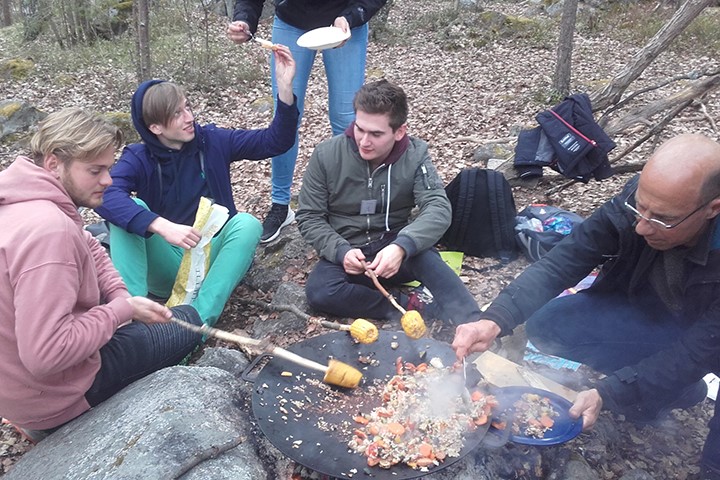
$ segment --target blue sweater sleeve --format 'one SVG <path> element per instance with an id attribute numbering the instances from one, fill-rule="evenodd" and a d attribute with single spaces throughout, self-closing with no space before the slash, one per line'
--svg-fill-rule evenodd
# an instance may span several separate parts
<path id="1" fill-rule="evenodd" d="M 131 197 L 131 193 L 147 190 L 149 180 L 146 170 L 138 157 L 133 152 L 130 147 L 126 147 L 117 163 L 113 167 L 111 171 L 113 182 L 104 193 L 102 206 L 95 209 L 98 214 L 115 225 L 135 234 L 148 237 L 152 234 L 147 231 L 149 226 L 159 215 L 137 204 Z M 145 148 L 144 145 L 138 145 L 139 148 Z"/>
<path id="2" fill-rule="evenodd" d="M 295 98 L 292 105 L 288 105 L 277 99 L 276 111 L 273 119 L 268 128 L 248 130 L 230 130 L 230 137 L 232 153 L 228 161 L 234 161 L 242 159 L 253 160 L 260 160 L 282 154 L 292 147 L 295 141 L 297 131 L 299 114 Z"/>

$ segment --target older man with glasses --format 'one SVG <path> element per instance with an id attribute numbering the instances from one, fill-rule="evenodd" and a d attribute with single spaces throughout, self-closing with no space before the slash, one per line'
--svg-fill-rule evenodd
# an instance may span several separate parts
<path id="1" fill-rule="evenodd" d="M 458 326 L 453 344 L 459 359 L 471 352 L 485 351 L 498 336 L 507 335 L 524 321 L 529 338 L 541 351 L 581 362 L 606 375 L 595 388 L 580 392 L 569 415 L 583 418 L 584 430 L 593 427 L 602 408 L 623 414 L 629 422 L 657 425 L 674 408 L 689 408 L 704 400 L 708 390 L 703 378 L 708 372 L 720 373 L 720 149 L 720 144 L 705 136 L 687 134 L 668 140 L 651 156 L 641 174 L 629 181 L 621 193 L 599 208 L 567 238 L 505 288 L 478 321 Z M 702 478 L 720 479 L 720 408 L 716 405 L 701 459 Z M 556 298 L 564 289 L 575 285 L 599 265 L 600 272 L 592 287 L 577 294 Z"/>

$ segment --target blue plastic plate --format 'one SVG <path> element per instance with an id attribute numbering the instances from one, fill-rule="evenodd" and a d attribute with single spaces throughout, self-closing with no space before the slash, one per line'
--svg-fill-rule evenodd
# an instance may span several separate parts
<path id="1" fill-rule="evenodd" d="M 570 401 L 552 392 L 527 386 L 510 386 L 496 389 L 492 391 L 499 403 L 496 411 L 501 414 L 505 412 L 513 416 L 513 405 L 523 394 L 532 393 L 549 398 L 552 407 L 559 415 L 555 417 L 553 427 L 547 430 L 543 438 L 538 438 L 531 436 L 511 434 L 510 441 L 521 444 L 530 445 L 554 445 L 566 442 L 574 438 L 582 432 L 582 418 L 575 420 L 570 417 L 568 411 L 572 405 Z M 509 423 L 506 428 L 512 428 Z"/>

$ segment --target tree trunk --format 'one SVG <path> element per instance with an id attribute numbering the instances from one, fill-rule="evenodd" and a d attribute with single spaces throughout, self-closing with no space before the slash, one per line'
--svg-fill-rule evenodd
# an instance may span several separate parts
<path id="1" fill-rule="evenodd" d="M 705 8 L 716 0 L 686 0 L 684 4 L 678 9 L 670 20 L 656 34 L 625 66 L 602 90 L 591 95 L 591 100 L 594 110 L 602 110 L 609 106 L 618 102 L 629 85 L 642 74 L 645 69 L 653 62 L 656 57 L 666 49 Z"/>
<path id="2" fill-rule="evenodd" d="M 148 0 L 138 0 L 133 2 L 133 12 L 135 21 L 136 33 L 137 69 L 137 73 L 138 83 L 151 78 L 151 62 L 149 32 L 149 11 Z"/>
<path id="3" fill-rule="evenodd" d="M 651 124 L 650 118 L 669 109 L 674 108 L 682 104 L 690 104 L 693 100 L 702 96 L 720 87 L 720 73 L 716 73 L 705 78 L 692 82 L 684 89 L 672 95 L 655 101 L 636 109 L 621 117 L 609 123 L 605 129 L 606 133 L 611 136 L 618 134 L 635 125 L 641 123 L 649 125 Z"/>
<path id="4" fill-rule="evenodd" d="M 7 27 L 12 25 L 12 11 L 11 6 L 12 0 L 2 0 L 2 26 Z"/>
<path id="5" fill-rule="evenodd" d="M 570 91 L 571 70 L 572 62 L 573 40 L 575 29 L 577 13 L 578 0 L 565 0 L 561 21 L 557 54 L 555 73 L 553 81 L 553 89 L 562 97 L 569 95 Z"/>

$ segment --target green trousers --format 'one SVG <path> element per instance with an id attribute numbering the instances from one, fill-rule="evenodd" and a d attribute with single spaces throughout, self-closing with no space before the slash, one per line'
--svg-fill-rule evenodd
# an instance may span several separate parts
<path id="1" fill-rule="evenodd" d="M 262 231 L 261 223 L 252 215 L 245 213 L 238 213 L 227 222 L 222 229 L 211 241 L 210 266 L 196 298 L 192 303 L 205 324 L 212 326 L 216 323 L 229 297 L 247 272 L 252 262 Z M 161 298 L 169 298 L 184 252 L 182 248 L 170 244 L 158 234 L 145 238 L 110 224 L 110 250 L 113 263 L 121 275 L 131 295 L 136 296 L 146 296 L 150 293 Z M 147 208 L 142 200 L 134 199 L 138 204 Z"/>

